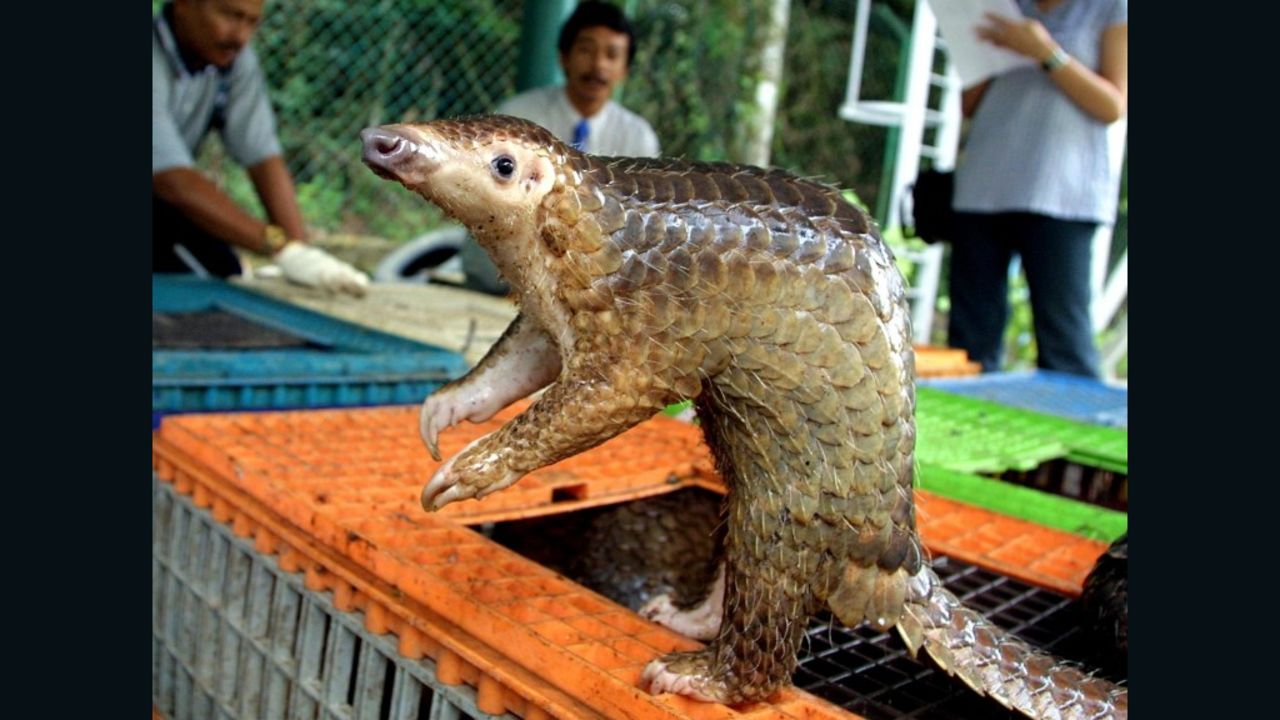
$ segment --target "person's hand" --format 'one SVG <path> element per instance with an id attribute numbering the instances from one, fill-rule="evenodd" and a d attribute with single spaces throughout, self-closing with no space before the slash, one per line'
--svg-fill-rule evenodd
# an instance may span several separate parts
<path id="1" fill-rule="evenodd" d="M 1043 61 L 1053 54 L 1057 44 L 1047 30 L 1039 21 L 1032 19 L 1015 20 L 992 13 L 985 13 L 986 24 L 975 29 L 979 37 L 999 47 L 1005 48 L 1039 62 Z"/>
<path id="2" fill-rule="evenodd" d="M 357 296 L 365 295 L 370 279 L 364 274 L 350 265 L 315 247 L 298 241 L 290 241 L 272 258 L 286 279 L 302 285 L 327 289 L 331 291 L 341 291 Z"/>

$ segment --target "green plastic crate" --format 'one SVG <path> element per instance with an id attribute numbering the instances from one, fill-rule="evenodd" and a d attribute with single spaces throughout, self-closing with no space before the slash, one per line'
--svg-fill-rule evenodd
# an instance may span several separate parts
<path id="1" fill-rule="evenodd" d="M 999 473 L 1011 470 L 1029 470 L 1048 461 L 1060 459 L 1127 475 L 1127 430 L 1087 424 L 920 386 L 917 390 L 917 460 L 923 465 L 931 465 L 965 473 Z"/>

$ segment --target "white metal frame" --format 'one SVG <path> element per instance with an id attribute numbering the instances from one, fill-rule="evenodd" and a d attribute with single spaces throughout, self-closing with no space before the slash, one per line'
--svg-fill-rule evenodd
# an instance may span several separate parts
<path id="1" fill-rule="evenodd" d="M 933 73 L 934 55 L 940 45 L 934 13 L 924 0 L 917 2 L 913 18 L 905 97 L 902 102 L 861 100 L 860 90 L 872 0 L 858 0 L 846 96 L 838 115 L 849 121 L 880 126 L 901 128 L 890 184 L 886 228 L 900 227 L 902 201 L 919 170 L 921 157 L 930 158 L 936 169 L 950 169 L 955 165 L 960 129 L 960 80 L 948 60 L 945 74 Z M 916 343 L 927 343 L 930 337 L 943 251 L 942 246 L 934 244 L 921 251 L 906 251 L 906 258 L 917 265 L 914 286 L 909 290 L 914 337 Z M 931 109 L 928 105 L 931 85 L 941 88 L 939 108 Z M 930 128 L 936 128 L 934 145 L 925 145 L 925 132 Z"/>

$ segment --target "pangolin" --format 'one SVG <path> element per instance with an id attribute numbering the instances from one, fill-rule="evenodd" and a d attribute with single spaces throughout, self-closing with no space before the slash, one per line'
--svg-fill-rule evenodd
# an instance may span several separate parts
<path id="1" fill-rule="evenodd" d="M 922 647 L 940 666 L 978 691 L 1034 717 L 1126 717 L 1128 691 L 1032 649 L 961 604 L 924 561 L 913 514 L 914 359 L 904 281 L 872 221 L 831 187 L 775 169 L 681 160 L 596 157 L 573 150 L 538 125 L 503 115 L 365 128 L 362 159 L 377 174 L 399 182 L 468 227 L 517 294 L 521 312 L 474 370 L 426 398 L 421 411 L 421 434 L 438 461 L 437 434 L 463 420 L 481 422 L 515 400 L 546 389 L 523 413 L 444 462 L 422 491 L 426 509 L 504 489 L 528 473 L 598 445 L 682 399 L 693 399 L 718 469 L 727 484 L 723 562 L 711 608 L 663 619 L 711 639 L 703 649 L 655 658 L 642 674 L 645 689 L 731 704 L 764 698 L 790 681 L 808 618 L 826 606 L 843 624 L 896 628 L 914 655 Z"/>

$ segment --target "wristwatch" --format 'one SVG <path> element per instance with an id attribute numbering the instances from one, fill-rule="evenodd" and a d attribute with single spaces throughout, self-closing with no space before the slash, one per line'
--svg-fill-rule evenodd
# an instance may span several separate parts
<path id="1" fill-rule="evenodd" d="M 1070 57 L 1061 46 L 1056 46 L 1053 52 L 1045 59 L 1041 62 L 1041 66 L 1045 72 L 1051 72 L 1065 65 L 1070 61 Z"/>
<path id="2" fill-rule="evenodd" d="M 280 251 L 289 241 L 289 237 L 283 228 L 277 225 L 271 224 L 267 224 L 264 231 L 263 239 L 268 255 L 273 255 Z"/>

